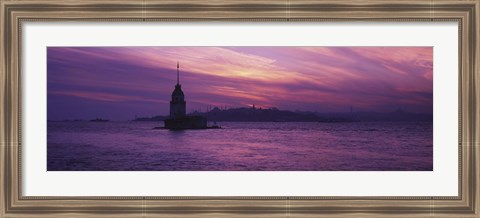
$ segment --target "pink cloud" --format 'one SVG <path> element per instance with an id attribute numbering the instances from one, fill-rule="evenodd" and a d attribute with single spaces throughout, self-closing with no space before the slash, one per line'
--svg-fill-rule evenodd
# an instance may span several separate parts
<path id="1" fill-rule="evenodd" d="M 169 101 L 167 101 L 156 99 L 152 99 L 135 96 L 118 95 L 116 94 L 97 92 L 75 91 L 49 91 L 48 94 L 76 97 L 91 100 L 101 101 L 112 102 L 116 102 L 135 101 L 154 102 L 165 103 Z"/>

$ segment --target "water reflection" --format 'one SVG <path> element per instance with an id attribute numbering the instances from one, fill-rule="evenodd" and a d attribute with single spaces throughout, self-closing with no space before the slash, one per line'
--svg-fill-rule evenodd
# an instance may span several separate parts
<path id="1" fill-rule="evenodd" d="M 431 171 L 433 164 L 432 123 L 292 123 L 222 123 L 223 129 L 189 130 L 178 131 L 160 130 L 152 130 L 159 124 L 147 122 L 115 122 L 101 123 L 79 122 L 48 122 L 48 170 L 156 170 L 165 171 L 186 170 L 190 171 L 231 170 L 305 171 L 386 170 L 414 170 Z"/>

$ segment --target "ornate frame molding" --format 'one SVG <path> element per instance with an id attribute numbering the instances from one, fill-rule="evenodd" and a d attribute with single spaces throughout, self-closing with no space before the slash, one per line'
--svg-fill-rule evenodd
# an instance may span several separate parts
<path id="1" fill-rule="evenodd" d="M 225 216 L 231 217 L 244 216 L 343 216 L 404 216 L 411 217 L 426 216 L 441 217 L 456 216 L 479 217 L 480 184 L 479 161 L 480 87 L 479 69 L 480 51 L 479 40 L 480 0 L 474 0 L 400 0 L 384 1 L 370 0 L 358 1 L 354 0 L 332 1 L 313 0 L 287 1 L 264 0 L 260 1 L 222 0 L 218 1 L 210 0 L 200 2 L 192 0 L 171 1 L 91 0 L 56 1 L 51 0 L 0 0 L 0 100 L 2 104 L 0 112 L 0 168 L 0 213 L 2 217 L 45 216 L 134 216 Z M 186 21 L 190 22 L 207 21 L 223 21 L 328 22 L 361 21 L 386 22 L 426 22 L 453 21 L 459 24 L 459 106 L 460 111 L 459 124 L 460 195 L 455 197 L 298 197 L 291 196 L 279 197 L 126 197 L 31 197 L 21 196 L 21 148 L 21 113 L 22 109 L 21 76 L 21 32 L 23 23 L 38 21 L 137 22 Z"/>

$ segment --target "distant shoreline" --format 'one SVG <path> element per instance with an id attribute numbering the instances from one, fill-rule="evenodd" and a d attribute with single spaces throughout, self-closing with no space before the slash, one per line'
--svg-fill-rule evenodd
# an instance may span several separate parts
<path id="1" fill-rule="evenodd" d="M 333 113 L 326 113 L 293 111 L 279 110 L 275 108 L 264 109 L 260 108 L 245 108 L 219 109 L 217 107 L 207 112 L 194 112 L 190 115 L 205 116 L 210 121 L 223 122 L 227 121 L 234 122 L 324 122 L 328 123 L 337 122 L 358 122 L 381 121 L 395 122 L 404 121 L 433 121 L 433 114 L 423 114 L 407 112 L 401 109 L 397 109 L 396 111 L 386 113 L 376 112 L 355 112 Z M 135 118 L 134 121 L 162 121 L 168 118 L 168 116 L 154 116 L 152 117 L 145 117 Z"/>
<path id="2" fill-rule="evenodd" d="M 382 121 L 378 120 L 380 121 L 351 121 L 347 122 L 347 121 L 343 122 L 337 121 L 217 121 L 215 122 L 224 123 L 276 123 L 315 123 L 313 122 L 322 123 L 356 123 L 360 122 L 364 123 L 373 122 L 383 122 L 387 123 L 404 122 L 434 122 L 432 121 L 400 121 Z M 157 121 L 159 120 L 140 120 L 142 121 L 134 120 L 111 120 L 108 122 L 92 122 L 88 120 L 47 120 L 47 122 L 75 122 L 102 123 L 106 123 L 127 122 L 139 122 L 137 123 L 146 122 L 153 122 L 151 123 L 163 122 L 163 120 Z M 212 122 L 214 121 L 210 121 L 208 122 Z"/>
<path id="3" fill-rule="evenodd" d="M 365 112 L 361 111 L 355 112 L 336 112 L 328 113 L 293 111 L 279 110 L 275 108 L 264 109 L 260 108 L 242 108 L 220 109 L 216 107 L 208 112 L 200 112 L 196 111 L 188 115 L 208 117 L 209 122 L 310 122 L 333 123 L 367 122 L 433 122 L 433 114 L 426 114 L 407 112 L 401 109 L 391 112 Z M 162 122 L 170 117 L 158 115 L 157 116 L 145 117 L 136 117 L 130 120 L 124 120 L 122 121 L 145 122 Z M 67 122 L 92 121 L 92 119 L 66 119 L 62 120 L 48 120 L 48 122 Z M 113 122 L 108 119 L 100 118 L 96 118 L 96 120 L 104 120 L 108 122 Z"/>

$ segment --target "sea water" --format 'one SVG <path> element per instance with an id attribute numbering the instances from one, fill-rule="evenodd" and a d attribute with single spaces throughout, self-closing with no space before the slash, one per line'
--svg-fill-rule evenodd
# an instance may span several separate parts
<path id="1" fill-rule="evenodd" d="M 163 122 L 96 122 L 81 121 L 77 122 L 48 122 L 47 133 L 47 171 L 54 171 L 433 171 L 433 141 L 432 122 L 358 122 L 332 123 L 310 122 L 225 122 L 217 123 L 223 128 L 215 129 L 172 131 L 164 129 L 153 129 L 154 127 L 163 126 Z"/>

